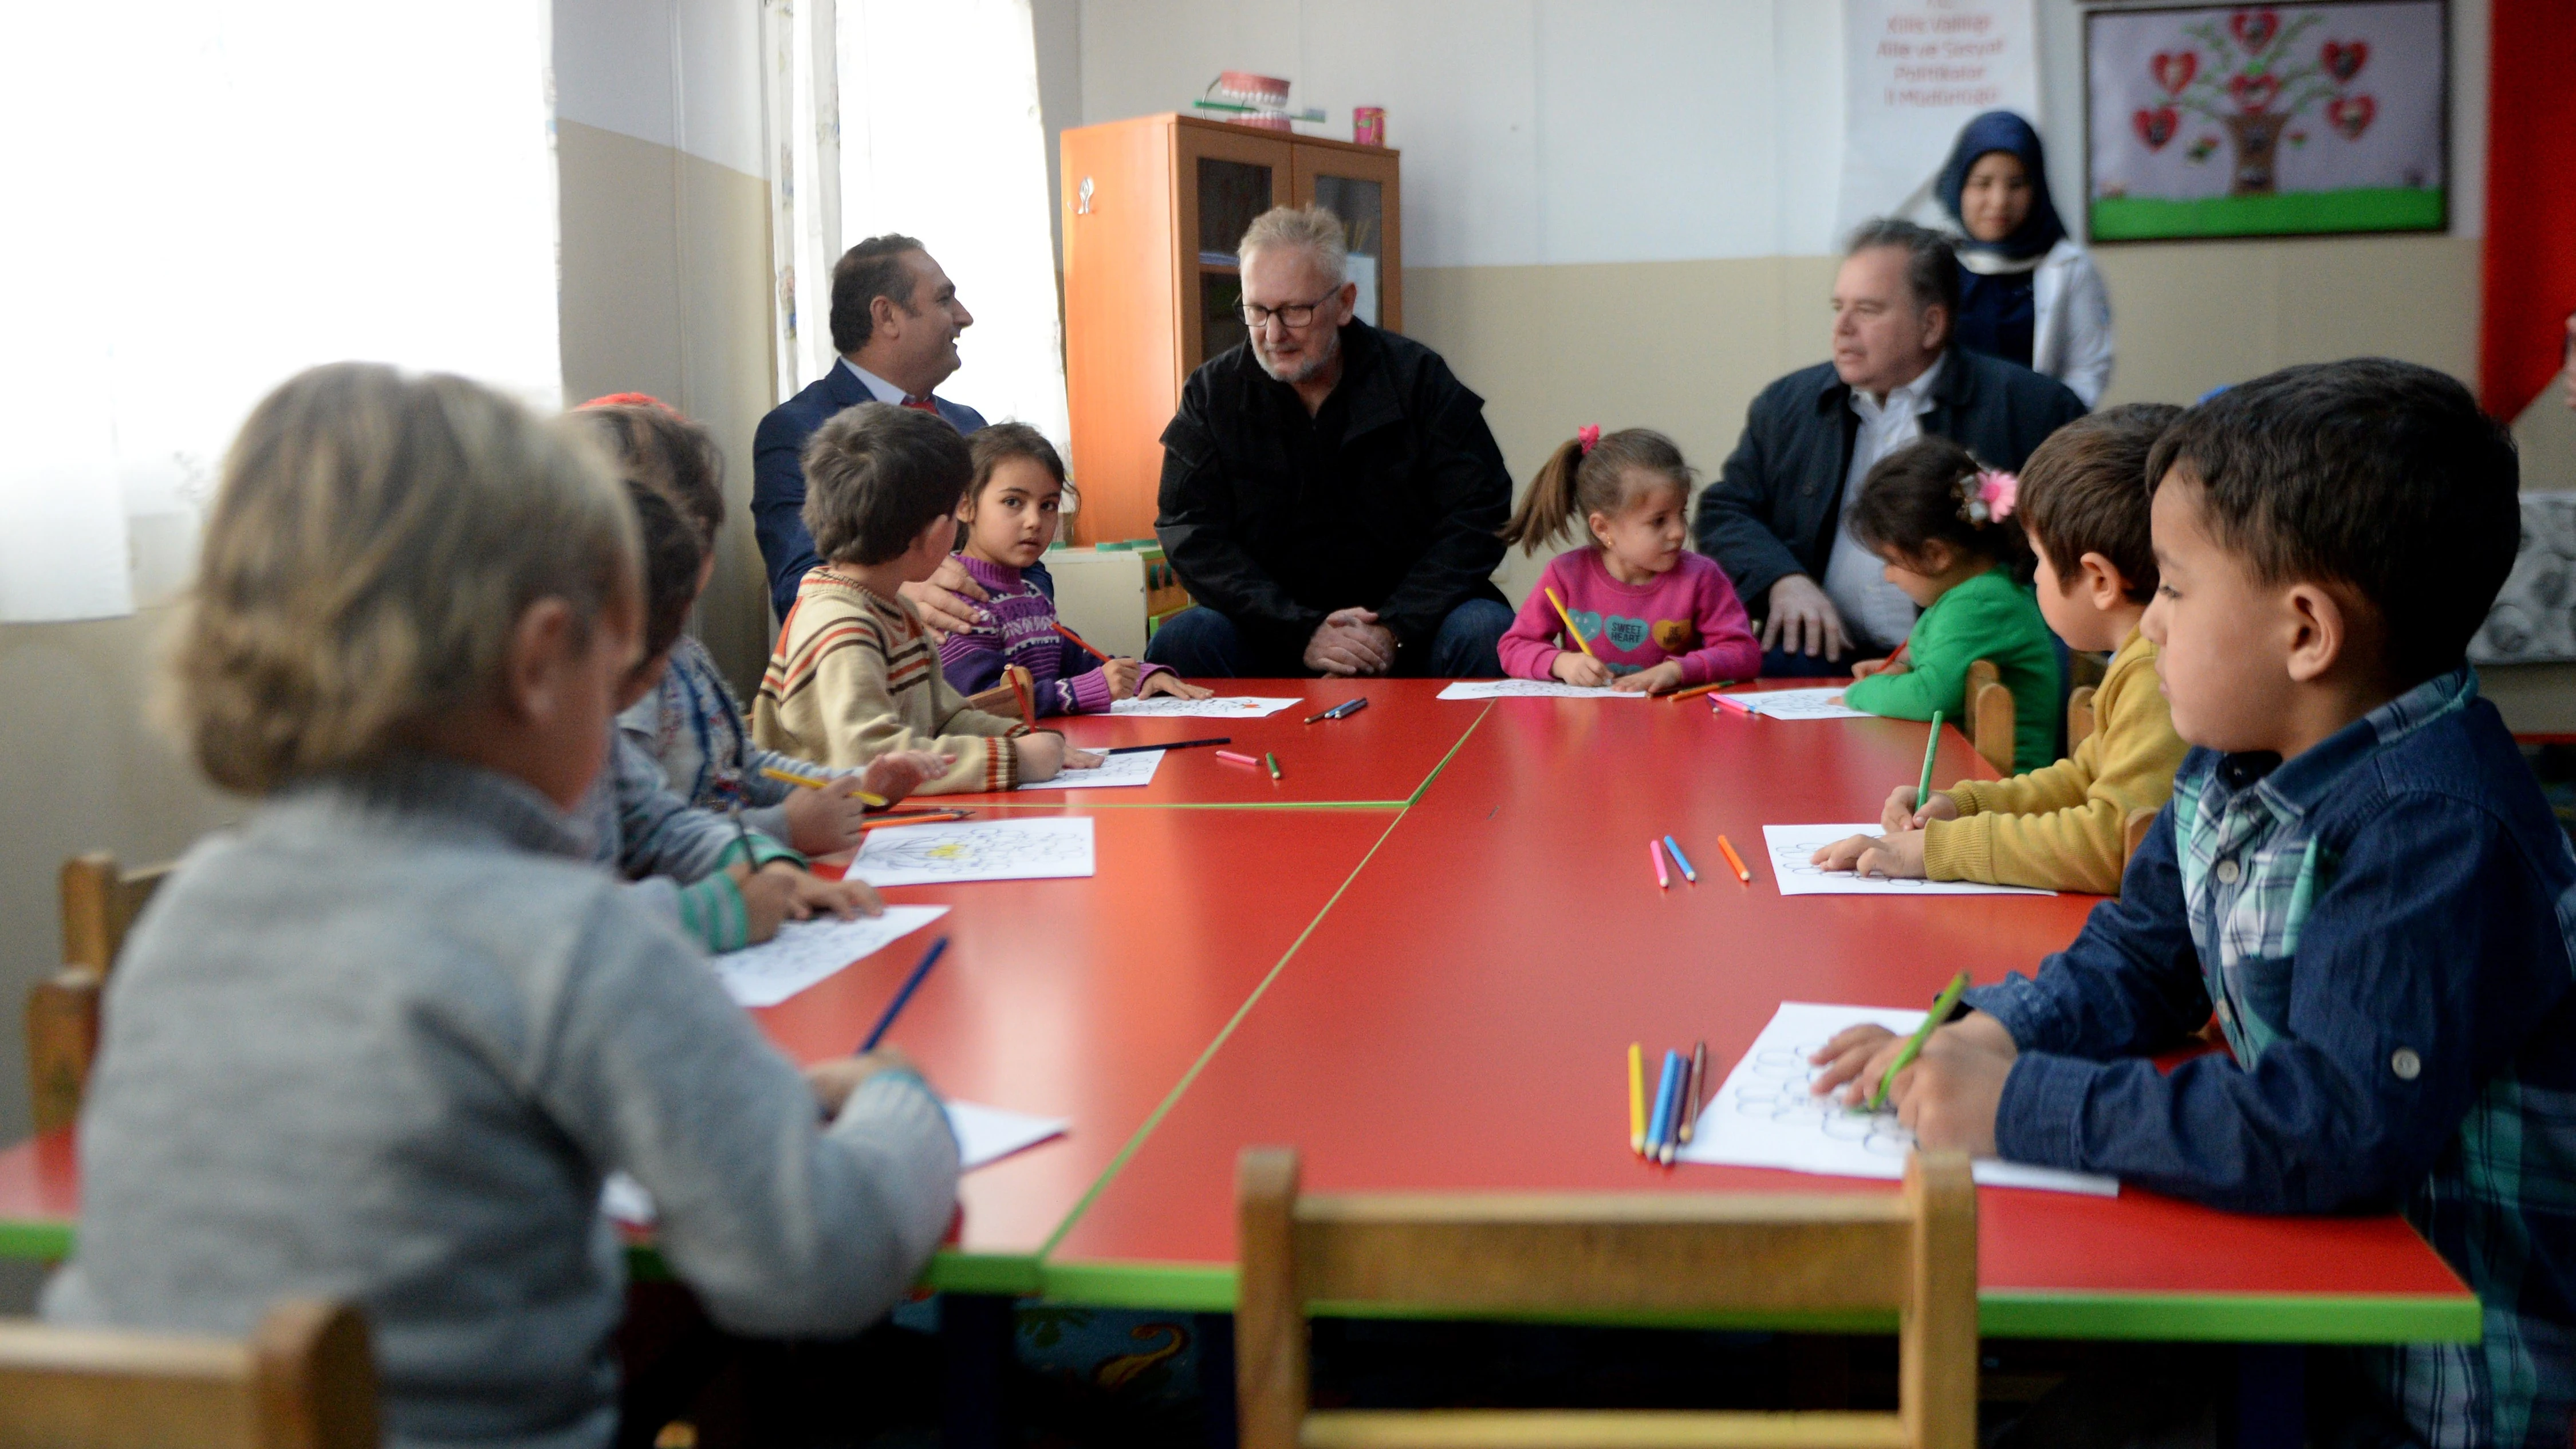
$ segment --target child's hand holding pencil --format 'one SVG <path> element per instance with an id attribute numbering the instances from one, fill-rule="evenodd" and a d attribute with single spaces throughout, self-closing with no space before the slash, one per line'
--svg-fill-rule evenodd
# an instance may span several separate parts
<path id="1" fill-rule="evenodd" d="M 1973 1011 L 1956 1022 L 1934 1026 L 1910 1063 L 1900 1063 L 1912 1040 L 1875 1025 L 1856 1026 L 1837 1034 L 1809 1060 L 1825 1068 L 1811 1089 L 1820 1096 L 1839 1091 L 1843 1106 L 1864 1109 L 1883 1083 L 1888 1087 L 1887 1105 L 1895 1107 L 1901 1124 L 1914 1131 L 1922 1147 L 1959 1148 L 1976 1155 L 1994 1155 L 1994 1124 L 2004 1084 L 2019 1050 L 1999 1020 Z"/>

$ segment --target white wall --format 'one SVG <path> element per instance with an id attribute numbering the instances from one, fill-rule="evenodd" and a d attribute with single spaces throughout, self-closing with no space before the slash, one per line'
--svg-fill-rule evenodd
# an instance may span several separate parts
<path id="1" fill-rule="evenodd" d="M 1292 105 L 1325 107 L 1329 121 L 1310 132 L 1347 138 L 1352 105 L 1386 106 L 1390 142 L 1404 151 L 1407 265 L 1412 268 L 1692 260 L 1831 253 L 1842 137 L 1842 7 L 1831 0 L 1410 0 L 1083 0 L 1080 19 L 1081 105 L 1086 123 L 1185 108 L 1221 69 L 1248 69 L 1293 79 Z M 2051 182 L 2070 225 L 2082 225 L 2082 12 L 2077 0 L 2039 0 L 2043 131 L 2051 152 Z M 2488 0 L 2453 0 L 2453 236 L 2478 236 L 2483 190 Z"/>
<path id="2" fill-rule="evenodd" d="M 558 117 L 678 150 L 755 177 L 764 174 L 757 0 L 554 0 L 554 59 Z"/>

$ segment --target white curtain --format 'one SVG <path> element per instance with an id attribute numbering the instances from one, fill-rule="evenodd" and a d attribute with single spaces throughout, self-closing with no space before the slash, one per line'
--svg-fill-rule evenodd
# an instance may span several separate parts
<path id="1" fill-rule="evenodd" d="M 774 10 L 802 11 L 774 27 L 772 75 L 815 94 L 770 99 L 772 117 L 789 128 L 785 145 L 772 148 L 782 206 L 777 228 L 796 237 L 793 283 L 796 371 L 781 373 L 782 394 L 813 380 L 833 359 L 828 340 L 828 268 L 842 249 L 868 236 L 897 231 L 920 239 L 951 277 L 976 323 L 960 340 L 964 367 L 939 390 L 993 419 L 1028 421 L 1063 448 L 1070 439 L 1031 14 L 1028 0 L 770 0 Z M 823 230 L 820 177 L 836 177 L 837 235 Z M 828 55 L 818 53 L 825 28 L 835 38 Z"/>
<path id="2" fill-rule="evenodd" d="M 341 0 L 265 0 L 257 5 L 144 0 L 119 5 L 24 5 L 6 23 L 0 62 L 0 134 L 8 135 L 12 222 L 0 230 L 0 394 L 8 440 L 0 449 L 0 620 L 64 619 L 119 614 L 177 581 L 134 577 L 127 541 L 192 531 L 233 433 L 252 403 L 283 378 L 316 363 L 359 357 L 477 376 L 542 407 L 558 405 L 557 222 L 546 0 L 454 0 L 436 7 L 353 5 Z M 149 551 L 184 561 L 190 548 Z"/>

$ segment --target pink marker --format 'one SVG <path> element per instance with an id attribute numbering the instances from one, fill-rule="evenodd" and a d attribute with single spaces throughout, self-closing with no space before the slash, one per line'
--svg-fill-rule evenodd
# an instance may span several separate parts
<path id="1" fill-rule="evenodd" d="M 1262 763 L 1259 759 L 1240 753 L 1219 749 L 1214 752 L 1215 758 L 1231 763 L 1255 767 L 1259 767 Z"/>
<path id="2" fill-rule="evenodd" d="M 1670 881 L 1666 867 L 1660 841 L 1650 839 L 1649 845 L 1650 855 L 1660 889 L 1668 890 Z"/>

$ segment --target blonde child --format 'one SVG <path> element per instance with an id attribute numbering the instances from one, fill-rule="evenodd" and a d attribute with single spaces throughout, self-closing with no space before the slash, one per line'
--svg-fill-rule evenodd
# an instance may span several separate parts
<path id="1" fill-rule="evenodd" d="M 831 854 L 858 845 L 868 811 L 861 790 L 892 803 L 947 769 L 946 758 L 925 752 L 896 752 L 872 761 L 865 770 L 846 772 L 754 746 L 747 718 L 704 644 L 686 632 L 676 632 L 657 682 L 619 716 L 621 733 L 657 763 L 670 790 L 693 808 L 739 812 L 744 824 L 809 855 Z M 647 589 L 656 598 L 675 597 L 683 611 L 696 605 L 714 569 L 714 543 L 725 517 L 722 454 L 709 431 L 646 394 L 624 393 L 587 402 L 571 416 L 603 445 L 628 478 L 660 488 L 695 528 L 703 555 L 687 574 L 661 575 L 680 566 L 676 553 L 647 550 Z M 797 786 L 766 772 L 772 770 L 831 781 L 820 789 Z"/>
<path id="2" fill-rule="evenodd" d="M 608 1446 L 615 1434 L 622 1259 L 598 1201 L 610 1170 L 630 1171 L 658 1203 L 660 1253 L 724 1326 L 766 1336 L 848 1334 L 884 1314 L 927 1261 L 954 1210 L 957 1152 L 937 1097 L 891 1054 L 796 1068 L 763 1041 L 683 937 L 590 865 L 574 809 L 603 763 L 617 691 L 638 656 L 638 584 L 633 513 L 591 448 L 474 383 L 345 363 L 292 378 L 254 409 L 226 460 L 171 670 L 169 712 L 202 770 L 255 803 L 244 823 L 193 848 L 135 927 L 113 976 L 105 1039 L 81 1125 L 82 1209 L 77 1256 L 46 1289 L 45 1313 L 61 1321 L 243 1336 L 279 1297 L 345 1298 L 368 1317 L 386 1440 Z"/>
<path id="3" fill-rule="evenodd" d="M 1985 469 L 1958 443 L 1929 435 L 1890 454 L 1872 467 L 1846 524 L 1858 540 L 1882 557 L 1885 577 L 1923 609 L 1900 656 L 1855 663 L 1855 682 L 1842 696 L 1848 707 L 1894 718 L 1929 721 L 1936 710 L 1952 721 L 1962 721 L 1967 670 L 1979 659 L 1994 662 L 2016 705 L 2015 769 L 2032 770 L 2054 758 L 2059 674 L 2054 644 L 2031 593 L 2016 577 L 2026 546 L 2021 525 L 2011 520 L 2015 481 Z"/>
<path id="4" fill-rule="evenodd" d="M 848 409 L 824 423 L 807 445 L 805 522 L 825 563 L 808 572 L 782 625 L 754 707 L 754 738 L 761 746 L 842 767 L 858 767 L 890 752 L 927 748 L 954 760 L 922 793 L 1001 791 L 1054 777 L 1061 768 L 1097 768 L 1102 757 L 1066 747 L 1062 736 L 968 708 L 944 679 L 932 637 L 898 589 L 936 573 L 954 541 L 957 509 L 973 470 L 965 440 L 934 416 L 877 402 Z"/>
<path id="5" fill-rule="evenodd" d="M 1589 425 L 1550 456 L 1503 532 L 1504 541 L 1531 553 L 1581 527 L 1589 545 L 1552 558 L 1497 648 L 1505 673 L 1514 677 L 1656 693 L 1758 674 L 1762 655 L 1734 586 L 1714 560 L 1684 550 L 1690 471 L 1670 439 L 1647 429 L 1629 429 L 1606 435 Z M 1568 637 L 1555 601 L 1561 601 L 1582 642 Z"/>
<path id="6" fill-rule="evenodd" d="M 1886 876 L 1975 881 L 2110 894 L 2118 892 L 2125 861 L 2126 822 L 2132 811 L 2163 807 L 2186 746 L 2176 733 L 2156 675 L 2156 647 L 2138 628 L 2159 581 L 2151 544 L 2146 464 L 2157 437 L 2183 412 L 2172 405 L 2132 404 L 2096 413 L 2062 427 L 2032 453 L 2021 476 L 2015 512 L 2036 558 L 2036 601 L 2049 626 L 2074 650 L 2113 653 L 2093 701 L 2097 727 L 2065 760 L 2002 782 L 1961 781 L 1917 809 L 1915 781 L 1894 788 L 1885 806 L 1882 836 L 1857 836 L 1817 854 L 1824 866 Z"/>
<path id="7" fill-rule="evenodd" d="M 995 686 L 1007 665 L 1024 666 L 1033 678 L 1035 711 L 1041 716 L 1106 712 L 1116 700 L 1162 694 L 1203 699 L 1214 691 L 1185 683 L 1169 669 L 1122 657 L 1100 661 L 1059 631 L 1053 599 L 1022 572 L 1038 562 L 1055 537 L 1067 484 L 1062 459 L 1043 435 L 1024 423 L 1004 423 L 981 428 L 967 440 L 974 473 L 956 515 L 963 537 L 955 558 L 988 595 L 982 624 L 945 635 L 938 648 L 943 673 L 955 689 L 971 694 Z"/>

